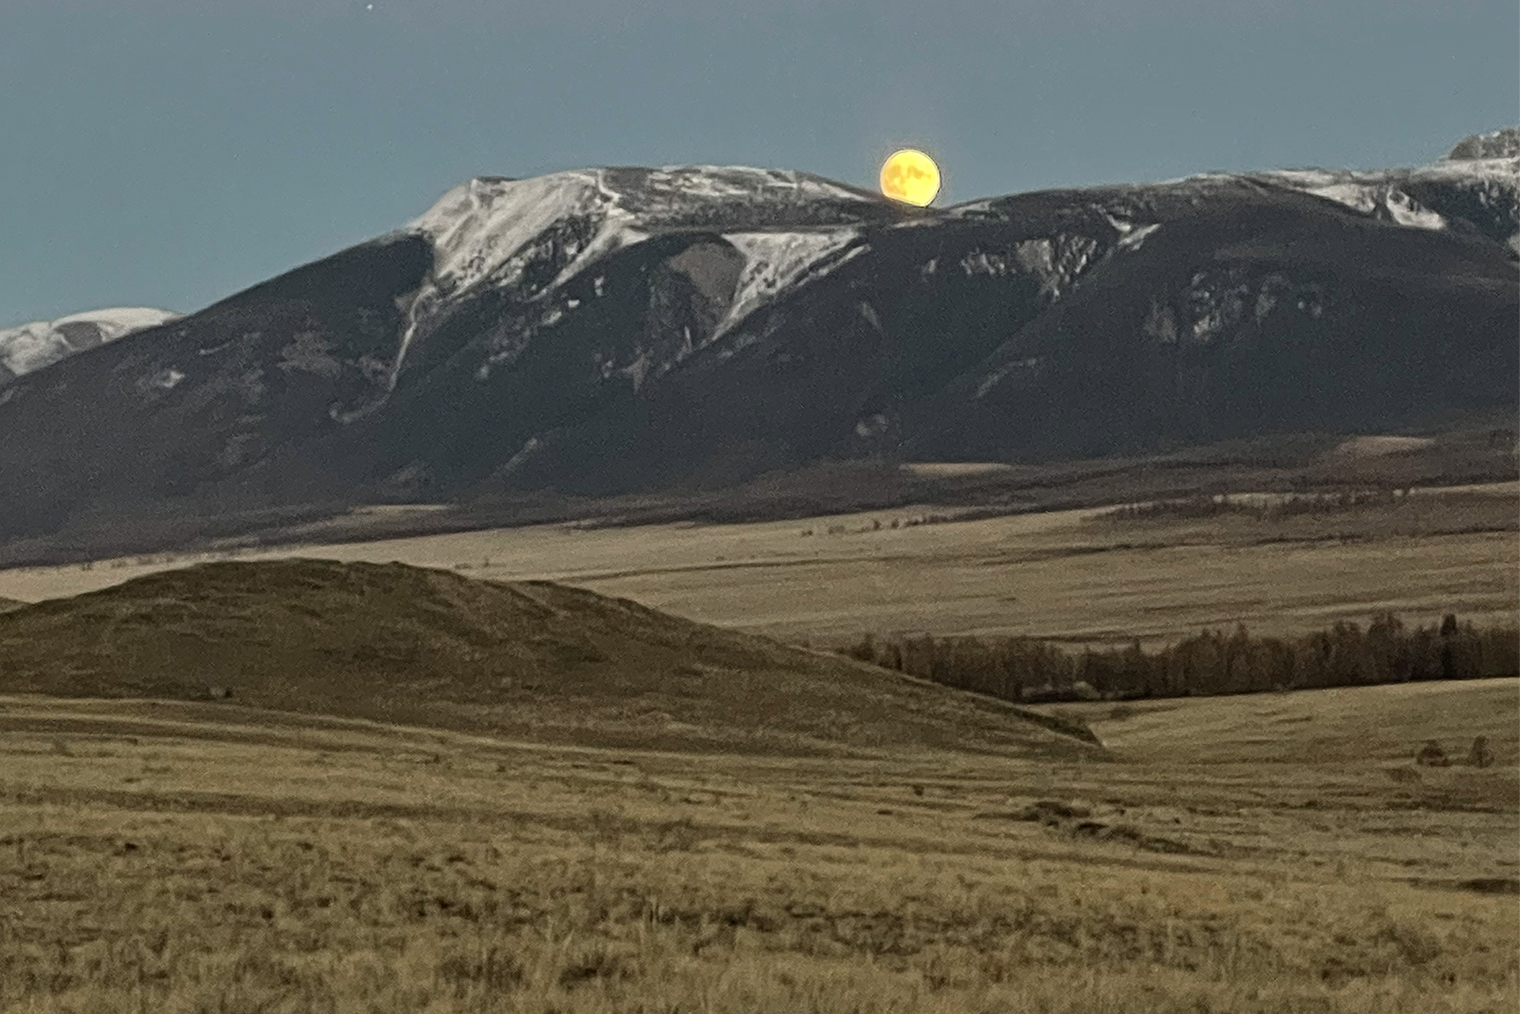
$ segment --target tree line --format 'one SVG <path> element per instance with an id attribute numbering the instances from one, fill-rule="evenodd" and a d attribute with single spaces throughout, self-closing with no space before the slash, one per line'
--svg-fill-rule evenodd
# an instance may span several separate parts
<path id="1" fill-rule="evenodd" d="M 1103 517 L 1111 520 L 1184 519 L 1209 518 L 1227 514 L 1244 515 L 1264 520 L 1274 520 L 1303 515 L 1333 514 L 1370 506 L 1391 506 L 1409 502 L 1409 487 L 1388 487 L 1323 493 L 1292 494 L 1263 500 L 1233 498 L 1226 494 L 1201 494 L 1181 499 L 1166 499 L 1120 506 L 1104 512 Z"/>
<path id="2" fill-rule="evenodd" d="M 1210 629 L 1170 645 L 1146 650 L 1137 639 L 1126 646 L 1069 651 L 1047 641 L 1026 637 L 934 637 L 927 634 L 881 638 L 869 634 L 839 652 L 851 657 L 959 688 L 1020 703 L 1230 694 L 1344 686 L 1360 686 L 1420 680 L 1456 680 L 1520 675 L 1520 628 L 1510 623 L 1480 629 L 1448 614 L 1439 625 L 1409 627 L 1393 614 L 1382 614 L 1364 628 L 1355 622 L 1339 622 L 1325 630 L 1290 638 L 1252 635 L 1243 624 L 1229 634 Z"/>

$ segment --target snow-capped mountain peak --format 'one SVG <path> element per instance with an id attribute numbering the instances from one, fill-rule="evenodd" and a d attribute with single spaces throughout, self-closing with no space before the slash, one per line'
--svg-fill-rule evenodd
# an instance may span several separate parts
<path id="1" fill-rule="evenodd" d="M 1470 136 L 1457 144 L 1443 161 L 1457 161 L 1461 160 L 1511 158 L 1520 157 L 1520 127 L 1511 126 L 1484 133 Z"/>
<path id="2" fill-rule="evenodd" d="M 449 292 L 461 292 L 487 279 L 506 285 L 516 281 L 512 267 L 522 267 L 522 254 L 550 229 L 573 221 L 575 255 L 567 269 L 660 230 L 709 222 L 720 232 L 773 227 L 791 217 L 800 225 L 851 224 L 889 207 L 885 199 L 806 173 L 737 166 L 665 166 L 657 169 L 615 167 L 569 170 L 524 180 L 481 176 L 454 187 L 406 228 L 429 237 L 435 248 L 435 278 Z M 841 206 L 835 215 L 819 208 L 830 203 Z M 800 213 L 787 216 L 788 206 Z"/>
<path id="3" fill-rule="evenodd" d="M 517 280 L 507 270 L 531 242 L 559 223 L 575 219 L 585 221 L 597 234 L 608 235 L 631 216 L 618 210 L 615 196 L 600 186 L 597 170 L 576 170 L 523 180 L 477 177 L 451 189 L 425 213 L 408 225 L 409 230 L 423 234 L 432 242 L 435 252 L 434 275 L 440 288 L 451 293 L 463 293 L 488 278 L 509 285 Z"/>
<path id="4" fill-rule="evenodd" d="M 569 170 L 524 180 L 481 176 L 454 187 L 404 230 L 427 238 L 435 253 L 432 275 L 412 300 L 392 378 L 393 387 L 408 353 L 462 296 L 483 287 L 511 291 L 515 302 L 527 304 L 549 300 L 570 279 L 611 254 L 665 232 L 703 230 L 721 236 L 745 261 L 736 292 L 715 333 L 723 333 L 779 292 L 844 260 L 863 222 L 895 220 L 900 213 L 886 198 L 808 173 L 741 166 L 681 165 L 656 168 L 610 167 Z M 575 306 L 548 309 L 544 323 L 553 324 Z"/>

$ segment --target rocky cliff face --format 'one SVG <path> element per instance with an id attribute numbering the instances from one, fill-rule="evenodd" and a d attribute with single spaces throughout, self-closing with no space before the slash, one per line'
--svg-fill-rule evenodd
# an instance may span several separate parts
<path id="1" fill-rule="evenodd" d="M 321 498 L 431 498 L 544 487 L 594 494 L 731 478 L 826 457 L 897 455 L 1018 460 L 1134 451 L 1262 431 L 1384 427 L 1515 404 L 1520 156 L 1464 158 L 1384 174 L 1310 171 L 1199 177 L 1159 184 L 1033 193 L 920 211 L 808 174 L 731 167 L 599 168 L 524 180 L 481 178 L 459 186 L 405 229 L 275 279 L 191 316 L 60 362 L 0 389 L 0 535 L 46 530 L 82 511 L 164 510 L 185 499 L 290 504 Z"/>

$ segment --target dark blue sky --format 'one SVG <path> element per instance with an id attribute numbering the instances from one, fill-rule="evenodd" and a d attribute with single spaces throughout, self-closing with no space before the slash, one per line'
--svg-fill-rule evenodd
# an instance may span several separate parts
<path id="1" fill-rule="evenodd" d="M 1463 136 L 1520 119 L 1520 9 L 1513 0 L 880 0 L 536 0 L 356 0 L 0 0 L 0 325 L 122 303 L 190 311 L 279 272 L 403 224 L 454 183 L 477 173 L 519 176 L 594 164 L 736 163 L 802 169 L 873 187 L 880 158 L 905 142 L 933 151 L 946 171 L 941 203 L 1050 186 L 1167 178 L 1211 169 L 1418 164 L 1437 157 Z"/>

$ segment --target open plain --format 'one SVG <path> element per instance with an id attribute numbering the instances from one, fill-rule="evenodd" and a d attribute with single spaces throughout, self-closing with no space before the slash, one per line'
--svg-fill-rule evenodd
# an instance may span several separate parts
<path id="1" fill-rule="evenodd" d="M 872 630 L 1027 633 L 1078 644 L 1139 637 L 1158 642 L 1242 620 L 1261 633 L 1295 633 L 1391 609 L 1409 621 L 1514 619 L 1517 603 L 1515 486 L 1508 483 L 1293 513 L 1187 507 L 1124 516 L 1100 509 L 968 519 L 935 505 L 763 524 L 508 528 L 368 543 L 310 543 L 236 552 L 240 561 L 300 557 L 444 566 L 452 575 L 299 562 L 236 581 L 237 565 L 145 578 L 208 561 L 201 553 L 0 572 L 0 597 L 61 600 L 4 616 L 12 665 L 0 711 L 0 1011 L 23 1014 L 401 1012 L 1012 1014 L 1501 1014 L 1520 1003 L 1520 735 L 1516 678 L 1046 707 L 1043 728 L 992 702 L 831 657 L 749 637 L 753 632 L 824 647 Z M 476 586 L 472 579 L 554 579 L 734 629 L 704 632 L 632 605 L 547 586 Z M 740 734 L 755 701 L 775 719 L 762 736 Z M 1421 767 L 1413 757 L 1434 739 L 1455 763 Z M 1462 763 L 1477 736 L 1487 737 L 1491 766 Z M 238 690 L 232 700 L 204 700 L 212 675 Z M 518 706 L 487 699 L 494 679 L 516 688 Z M 195 673 L 169 664 L 203 640 Z M 1060 732 L 1085 722 L 1102 745 Z M 170 665 L 142 685 L 144 658 Z M 483 636 L 518 645 L 493 657 Z"/>
<path id="2" fill-rule="evenodd" d="M 1280 518 L 1230 515 L 1208 518 L 1113 519 L 1097 508 L 965 519 L 966 509 L 928 505 L 795 520 L 729 524 L 661 524 L 614 528 L 555 524 L 352 543 L 323 542 L 318 525 L 298 544 L 235 551 L 241 560 L 297 556 L 446 568 L 490 580 L 551 579 L 721 626 L 834 648 L 864 633 L 1023 634 L 1078 644 L 1121 640 L 1165 641 L 1242 621 L 1259 634 L 1296 634 L 1392 610 L 1411 622 L 1429 623 L 1450 611 L 1480 624 L 1520 614 L 1520 484 L 1508 482 L 1469 487 L 1417 489 L 1405 499 Z M 120 558 L 64 567 L 16 568 L 0 571 L 0 596 L 29 601 L 75 594 L 158 570 L 227 556 L 226 552 Z"/>
<path id="3" fill-rule="evenodd" d="M 209 703 L 69 700 L 22 695 L 0 698 L 0 1010 L 29 1014 L 208 1011 L 243 1012 L 932 1012 L 1498 1014 L 1520 1002 L 1517 818 L 1517 681 L 1499 680 L 1087 707 L 1107 756 L 1023 759 L 906 748 L 852 758 L 753 757 L 542 745 Z M 1488 735 L 1496 765 L 1415 768 L 1413 748 L 1434 736 L 1456 755 L 1474 735 Z"/>

